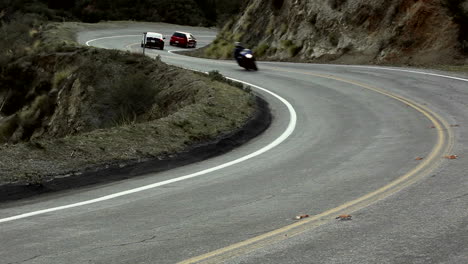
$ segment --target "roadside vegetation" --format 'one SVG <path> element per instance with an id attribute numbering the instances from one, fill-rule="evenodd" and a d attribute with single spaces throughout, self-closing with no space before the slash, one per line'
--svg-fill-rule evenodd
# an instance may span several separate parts
<path id="1" fill-rule="evenodd" d="M 48 22 L 49 17 L 35 13 L 1 12 L 0 45 L 0 183 L 21 182 L 38 184 L 55 176 L 72 174 L 110 166 L 124 166 L 147 160 L 162 158 L 187 150 L 196 145 L 216 140 L 241 128 L 252 117 L 256 106 L 255 97 L 241 86 L 235 86 L 215 71 L 206 76 L 170 66 L 156 59 L 121 51 L 79 46 L 74 40 L 74 27 L 67 24 Z M 54 16 L 55 10 L 48 15 Z"/>
<path id="2" fill-rule="evenodd" d="M 247 3 L 247 0 L 142 0 L 138 1 L 124 0 L 115 1 L 103 0 L 69 0 L 65 1 L 59 0 L 3 0 L 0 4 L 0 10 L 7 10 L 6 12 L 20 11 L 23 13 L 33 13 L 45 17 L 49 20 L 62 21 L 78 20 L 83 22 L 94 23 L 101 21 L 116 20 L 130 20 L 150 22 L 163 22 L 195 26 L 211 26 L 222 25 L 229 17 L 240 12 Z"/>
<path id="3" fill-rule="evenodd" d="M 385 1 L 380 0 L 312 1 L 295 1 L 277 0 L 271 1 L 251 0 L 239 14 L 231 17 L 224 25 L 213 42 L 203 49 L 184 53 L 199 57 L 225 59 L 232 57 L 232 43 L 239 41 L 252 50 L 259 60 L 350 64 L 371 64 L 428 67 L 442 69 L 453 69 L 466 72 L 466 66 L 468 59 L 468 0 L 414 1 L 399 0 Z"/>

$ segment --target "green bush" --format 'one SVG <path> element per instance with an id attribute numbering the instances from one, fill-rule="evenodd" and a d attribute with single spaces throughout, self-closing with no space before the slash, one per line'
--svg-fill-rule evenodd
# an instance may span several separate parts
<path id="1" fill-rule="evenodd" d="M 261 57 L 265 55 L 269 48 L 269 45 L 265 43 L 263 43 L 253 49 L 253 51 L 257 57 Z"/>
<path id="2" fill-rule="evenodd" d="M 158 83 L 150 79 L 147 65 L 155 61 L 148 58 L 119 52 L 110 50 L 91 50 L 89 54 L 85 54 L 80 65 L 78 73 L 78 77 L 82 82 L 81 86 L 86 87 L 92 86 L 96 93 L 94 105 L 96 117 L 100 124 L 98 127 L 109 127 L 122 124 L 132 123 L 138 121 L 138 117 L 146 112 L 151 108 L 155 101 L 155 97 L 158 91 Z M 96 51 L 96 55 L 90 56 Z M 100 72 L 98 76 L 94 73 Z"/>
<path id="3" fill-rule="evenodd" d="M 279 35 L 281 36 L 285 34 L 286 33 L 288 28 L 287 24 L 284 23 L 280 25 L 280 31 Z"/>
<path id="4" fill-rule="evenodd" d="M 149 110 L 152 105 L 155 101 L 155 97 L 157 90 L 147 76 L 142 73 L 136 73 L 126 78 L 122 79 L 111 92 L 110 102 L 108 103 L 115 105 L 115 107 L 120 109 L 122 116 L 127 117 L 134 117 L 142 114 Z"/>
<path id="5" fill-rule="evenodd" d="M 227 79 L 220 73 L 218 72 L 220 71 L 215 70 L 208 72 L 208 76 L 209 76 L 211 80 L 215 81 L 219 81 L 223 82 Z"/>
<path id="6" fill-rule="evenodd" d="M 38 17 L 31 15 L 14 15 L 10 21 L 1 25 L 0 36 L 0 57 L 5 57 L 10 59 L 15 58 L 22 56 L 27 55 L 28 51 L 28 47 L 32 46 L 36 38 L 35 34 L 31 34 L 32 30 L 41 26 L 42 22 Z"/>
<path id="7" fill-rule="evenodd" d="M 0 143 L 3 143 L 8 141 L 19 125 L 19 120 L 17 115 L 13 115 L 13 116 L 8 117 L 1 120 L 0 125 Z"/>
<path id="8" fill-rule="evenodd" d="M 281 40 L 281 44 L 284 49 L 286 49 L 292 46 L 293 46 L 293 42 L 290 40 Z"/>
<path id="9" fill-rule="evenodd" d="M 138 1 L 124 0 L 114 1 L 111 3 L 107 0 L 78 0 L 70 1 L 48 0 L 4 0 L 0 2 L 0 10 L 7 10 L 7 12 L 33 13 L 38 15 L 49 21 L 62 21 L 79 20 L 86 22 L 94 23 L 106 20 L 135 20 L 140 21 L 163 22 L 190 25 L 202 25 L 207 26 L 222 25 L 233 16 L 238 14 L 247 6 L 248 0 L 160 0 L 156 1 L 150 0 L 142 0 Z"/>
<path id="10" fill-rule="evenodd" d="M 248 91 L 251 91 L 248 89 L 244 89 L 244 85 L 241 83 L 228 79 L 218 72 L 220 71 L 214 70 L 208 73 L 209 78 L 214 81 L 216 81 L 223 82 L 235 87 Z"/>
<path id="11" fill-rule="evenodd" d="M 228 59 L 232 57 L 233 49 L 234 51 L 234 44 L 224 39 L 218 39 L 217 44 L 212 43 L 204 52 L 206 56 L 213 58 Z"/>
<path id="12" fill-rule="evenodd" d="M 54 74 L 52 82 L 52 87 L 53 89 L 57 89 L 61 83 L 73 73 L 76 69 L 77 68 L 66 68 L 63 70 L 58 71 Z"/>

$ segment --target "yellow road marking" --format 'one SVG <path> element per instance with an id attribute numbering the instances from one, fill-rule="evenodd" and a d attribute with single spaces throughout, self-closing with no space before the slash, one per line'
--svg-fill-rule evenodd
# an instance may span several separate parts
<path id="1" fill-rule="evenodd" d="M 181 263 L 219 263 L 227 259 L 244 254 L 302 233 L 328 222 L 333 219 L 332 215 L 347 213 L 361 209 L 373 203 L 389 196 L 399 191 L 424 177 L 438 167 L 442 161 L 441 157 L 447 155 L 453 147 L 453 133 L 446 121 L 438 115 L 427 108 L 401 96 L 396 95 L 381 89 L 354 81 L 334 76 L 301 71 L 294 71 L 271 67 L 263 67 L 266 69 L 270 69 L 274 71 L 290 72 L 303 74 L 323 78 L 332 79 L 371 90 L 399 101 L 413 108 L 421 113 L 429 119 L 437 130 L 437 142 L 426 159 L 417 166 L 391 183 L 361 197 L 311 217 L 306 220 L 289 225 L 253 238 L 180 262 Z M 134 43 L 126 46 L 128 48 L 139 43 Z M 221 64 L 232 64 L 225 62 L 217 62 Z M 173 57 L 177 59 L 182 59 L 182 57 Z"/>
<path id="2" fill-rule="evenodd" d="M 299 73 L 316 77 L 330 79 L 358 86 L 384 95 L 399 101 L 411 107 L 421 113 L 432 122 L 437 131 L 437 142 L 426 159 L 417 166 L 408 172 L 392 182 L 380 188 L 361 197 L 311 217 L 307 219 L 243 241 L 208 253 L 179 262 L 180 264 L 197 263 L 220 263 L 228 259 L 248 253 L 276 242 L 290 238 L 297 235 L 333 220 L 337 214 L 348 213 L 364 208 L 373 203 L 389 196 L 397 192 L 419 180 L 427 175 L 439 166 L 443 161 L 441 157 L 450 153 L 454 143 L 453 133 L 448 123 L 441 117 L 426 107 L 401 96 L 358 82 L 330 75 L 319 74 L 308 72 L 287 70 L 273 67 L 263 67 L 276 71 Z"/>

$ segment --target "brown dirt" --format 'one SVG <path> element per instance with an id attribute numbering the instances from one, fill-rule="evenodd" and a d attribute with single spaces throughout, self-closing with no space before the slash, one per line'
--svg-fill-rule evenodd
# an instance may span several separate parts
<path id="1" fill-rule="evenodd" d="M 468 1 L 460 1 L 459 5 L 450 6 L 446 0 L 351 0 L 305 1 L 286 0 L 269 3 L 271 1 L 253 0 L 240 17 L 235 18 L 222 30 L 212 46 L 207 48 L 204 55 L 208 57 L 220 54 L 212 51 L 219 50 L 228 43 L 239 41 L 258 52 L 261 59 L 270 60 L 338 63 L 412 65 L 451 64 L 467 64 L 466 43 L 466 25 L 468 25 L 468 10 L 463 11 L 463 3 L 468 6 Z"/>
<path id="2" fill-rule="evenodd" d="M 8 65 L 11 74 L 1 75 L 0 100 L 2 105 L 0 123 L 0 184 L 12 183 L 41 185 L 45 181 L 66 175 L 80 175 L 87 171 L 132 165 L 149 160 L 166 159 L 204 143 L 216 141 L 243 127 L 254 115 L 257 104 L 254 95 L 242 87 L 234 87 L 218 76 L 214 78 L 164 64 L 161 60 L 123 52 L 82 47 L 70 42 L 52 48 L 50 38 L 47 47 L 22 57 Z M 16 89 L 17 80 L 24 80 L 20 89 Z M 8 95 L 12 91 L 16 92 L 13 97 Z"/>

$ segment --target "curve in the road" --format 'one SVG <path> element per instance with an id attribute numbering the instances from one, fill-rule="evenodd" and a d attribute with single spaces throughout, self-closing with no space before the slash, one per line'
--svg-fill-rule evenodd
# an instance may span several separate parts
<path id="1" fill-rule="evenodd" d="M 426 107 L 418 104 L 404 97 L 393 94 L 382 89 L 331 75 L 326 75 L 309 72 L 287 70 L 275 67 L 268 67 L 269 69 L 282 72 L 293 72 L 316 77 L 334 80 L 360 87 L 376 92 L 406 104 L 419 112 L 429 119 L 437 130 L 437 142 L 428 157 L 416 167 L 392 182 L 378 189 L 359 198 L 311 217 L 306 220 L 290 225 L 230 246 L 181 262 L 182 263 L 194 263 L 206 260 L 210 263 L 215 263 L 228 258 L 249 252 L 282 239 L 286 239 L 329 221 L 332 215 L 342 212 L 352 212 L 367 206 L 376 201 L 389 196 L 415 182 L 429 173 L 440 164 L 442 156 L 449 153 L 453 145 L 453 136 L 449 125 L 444 119 Z M 291 104 L 283 98 L 267 89 L 240 80 L 232 79 L 271 94 L 287 106 L 291 117 L 290 125 L 280 137 L 266 147 L 239 159 L 196 173 L 114 194 L 78 203 L 28 213 L 3 219 L 0 219 L 0 223 L 14 220 L 54 211 L 62 210 L 107 200 L 161 186 L 183 180 L 192 178 L 233 165 L 261 154 L 284 141 L 294 130 L 297 116 Z M 380 67 L 371 67 L 377 69 L 399 71 L 443 77 L 466 81 L 465 79 L 437 74 L 406 70 Z M 126 37 L 134 37 L 140 35 L 120 35 L 97 38 L 86 41 L 86 45 L 99 40 Z M 176 54 L 173 49 L 167 53 Z M 351 66 L 355 67 L 368 67 L 366 66 Z"/>
<path id="2" fill-rule="evenodd" d="M 90 43 L 96 41 L 104 39 L 120 38 L 125 37 L 138 37 L 142 35 L 120 35 L 118 36 L 114 36 L 102 37 L 94 39 L 89 40 L 84 43 L 88 46 L 91 46 Z"/>
<path id="3" fill-rule="evenodd" d="M 187 175 L 139 187 L 89 200 L 51 208 L 43 209 L 35 211 L 0 219 L 0 223 L 8 222 L 25 218 L 39 215 L 87 205 L 105 201 L 132 194 L 148 190 L 154 188 L 198 177 L 242 162 L 260 155 L 272 149 L 280 144 L 288 138 L 293 133 L 296 126 L 297 118 L 296 112 L 291 104 L 284 98 L 262 87 L 238 80 L 232 79 L 234 80 L 250 86 L 256 89 L 261 90 L 273 96 L 286 106 L 289 112 L 290 120 L 286 130 L 277 138 L 272 142 L 260 149 L 242 157 L 220 165 L 207 169 Z"/>
<path id="4" fill-rule="evenodd" d="M 348 98 L 346 93 L 337 92 L 333 89 L 341 87 L 340 83 L 354 88 L 361 88 L 356 90 L 363 90 L 362 88 L 373 92 L 363 93 L 362 94 L 372 94 L 377 93 L 386 97 L 382 98 L 382 103 L 390 102 L 399 109 L 403 104 L 417 111 L 409 111 L 412 113 L 415 112 L 415 119 L 405 119 L 400 115 L 395 116 L 403 119 L 399 124 L 403 126 L 395 126 L 396 130 L 405 126 L 405 133 L 395 133 L 394 135 L 408 134 L 414 132 L 411 128 L 417 128 L 417 133 L 425 129 L 421 128 L 429 120 L 435 128 L 436 133 L 421 134 L 424 136 L 429 134 L 430 137 L 425 137 L 427 140 L 421 144 L 424 145 L 424 153 L 429 153 L 416 167 L 413 166 L 416 161 L 405 162 L 406 166 L 397 173 L 392 167 L 388 171 L 389 177 L 378 177 L 378 183 L 361 189 L 353 194 L 330 201 L 332 197 L 326 197 L 323 206 L 315 206 L 314 203 L 321 201 L 315 196 L 318 201 L 311 201 L 312 191 L 305 194 L 304 200 L 308 201 L 302 205 L 293 204 L 289 209 L 280 212 L 267 211 L 273 207 L 268 207 L 272 205 L 276 206 L 280 204 L 270 203 L 270 199 L 263 195 L 272 193 L 274 191 L 278 194 L 278 199 L 284 199 L 284 208 L 300 200 L 293 197 L 297 193 L 285 192 L 283 194 L 281 189 L 275 187 L 283 182 L 280 177 L 275 177 L 275 172 L 265 168 L 267 177 L 260 177 L 263 181 L 253 182 L 254 177 L 259 175 L 249 175 L 253 173 L 247 173 L 249 177 L 241 178 L 234 174 L 240 173 L 248 167 L 236 171 L 234 167 L 223 170 L 228 177 L 212 175 L 209 182 L 203 177 L 192 183 L 197 186 L 191 187 L 191 181 L 179 186 L 171 186 L 173 189 L 161 188 L 161 193 L 172 193 L 173 195 L 167 197 L 158 196 L 157 194 L 143 193 L 125 198 L 129 201 L 121 201 L 125 199 L 117 199 L 109 204 L 101 203 L 92 207 L 112 208 L 112 210 L 101 210 L 95 220 L 96 211 L 91 214 L 80 212 L 81 210 L 69 210 L 60 214 L 31 219 L 31 221 L 20 221 L 6 224 L 2 234 L 5 241 L 5 250 L 11 250 L 11 255 L 16 253 L 19 244 L 22 248 L 32 239 L 28 235 L 23 235 L 25 238 L 19 238 L 23 233 L 33 233 L 39 237 L 43 232 L 47 232 L 47 239 L 51 229 L 64 230 L 63 233 L 68 234 L 71 225 L 76 226 L 76 230 L 81 231 L 83 226 L 89 227 L 90 226 L 82 223 L 94 222 L 96 233 L 77 238 L 73 248 L 76 249 L 76 255 L 70 252 L 62 254 L 67 257 L 76 256 L 75 263 L 82 263 L 86 261 L 85 258 L 89 257 L 97 261 L 100 259 L 105 263 L 129 260 L 126 263 L 142 262 L 144 257 L 152 262 L 164 263 L 166 259 L 167 263 L 172 263 L 182 260 L 182 263 L 206 262 L 219 263 L 236 256 L 243 255 L 256 249 L 265 248 L 277 241 L 285 240 L 286 238 L 297 237 L 309 230 L 314 230 L 310 233 L 319 233 L 320 229 L 315 229 L 318 226 L 327 227 L 322 224 L 328 223 L 334 218 L 335 214 L 348 213 L 366 207 L 361 213 L 374 206 L 368 206 L 395 193 L 401 191 L 400 194 L 410 191 L 413 192 L 415 190 L 409 188 L 404 191 L 401 190 L 416 182 L 427 182 L 420 179 L 428 179 L 428 174 L 442 167 L 443 156 L 450 153 L 454 144 L 454 134 L 445 118 L 451 118 L 446 112 L 436 107 L 441 106 L 436 104 L 429 108 L 424 103 L 415 103 L 423 100 L 424 96 L 419 97 L 396 88 L 396 92 L 390 92 L 393 86 L 389 86 L 389 90 L 378 89 L 373 83 L 371 85 L 364 83 L 367 80 L 376 80 L 371 78 L 367 79 L 358 74 L 350 76 L 342 73 L 346 71 L 336 70 L 336 75 L 331 75 L 330 72 L 334 72 L 316 68 L 310 72 L 308 67 L 301 68 L 303 66 L 280 67 L 279 65 L 275 67 L 274 63 L 261 63 L 265 72 L 261 71 L 254 75 L 259 76 L 257 80 L 250 74 L 241 74 L 251 83 L 261 83 L 262 86 L 275 85 L 274 81 L 298 86 L 297 93 L 280 92 L 281 84 L 271 88 L 276 89 L 278 94 L 297 104 L 299 117 L 308 118 L 303 115 L 308 106 L 299 105 L 300 102 L 308 104 L 307 100 L 301 100 L 308 93 L 304 85 L 301 87 L 301 81 L 310 81 L 312 78 L 317 85 L 314 96 L 320 96 L 320 85 L 326 82 L 330 84 L 329 90 L 333 92 L 329 96 L 339 96 L 344 99 L 341 101 L 341 104 L 353 99 L 352 97 Z M 283 144 L 269 153 L 273 155 L 270 161 L 270 155 L 264 155 L 254 160 L 259 161 L 260 166 L 271 168 L 264 164 L 278 162 L 278 165 L 273 170 L 285 165 L 286 162 L 291 162 L 293 158 L 298 158 L 298 155 L 293 155 L 292 158 L 285 157 L 296 149 L 291 150 L 288 144 Z M 277 221 L 273 224 L 265 223 L 293 213 L 301 208 L 306 208 L 314 213 L 309 217 L 290 225 L 291 219 Z M 127 227 L 131 220 L 138 222 L 130 227 L 127 233 L 119 232 L 117 237 L 98 237 L 98 235 L 112 233 L 108 227 L 110 219 L 114 219 L 115 228 L 119 228 L 118 222 L 123 229 Z M 47 252 L 50 255 L 58 252 L 67 252 L 66 246 L 59 245 L 61 240 L 54 238 L 55 245 L 52 242 L 49 244 L 46 241 L 47 247 L 37 249 L 40 254 Z M 304 136 L 301 128 L 304 126 L 303 122 L 297 122 L 298 128 L 287 143 L 296 147 L 298 144 L 306 144 L 305 140 L 297 140 Z M 120 248 L 116 251 L 105 250 L 111 248 L 113 245 L 133 244 L 128 241 L 151 241 L 150 244 L 139 244 L 133 248 Z M 410 72 L 416 74 L 432 75 L 437 77 L 447 77 L 455 80 L 468 81 L 462 78 L 391 68 L 391 71 Z M 283 118 L 277 122 L 283 122 L 279 128 L 282 128 L 269 135 L 278 135 L 283 133 L 287 118 L 282 112 L 277 113 L 279 117 Z M 301 188 L 294 184 L 306 182 L 305 178 L 301 178 L 299 173 L 298 181 L 287 182 L 291 192 Z M 243 188 L 249 189 L 250 186 L 255 186 L 255 183 L 263 184 L 260 189 L 269 189 L 257 196 L 257 189 L 252 188 L 252 193 L 245 192 Z M 360 67 L 377 69 L 374 73 L 385 72 L 386 68 L 368 66 L 339 66 L 339 67 Z M 199 67 L 199 69 L 211 70 L 206 68 L 215 67 L 220 64 L 228 64 L 226 61 L 216 62 L 207 67 Z M 91 34 L 93 36 L 86 39 L 105 36 L 102 40 L 110 39 L 112 33 L 104 35 Z M 29 209 L 19 208 L 16 213 L 34 210 L 35 203 L 28 207 Z M 86 254 L 91 248 L 99 249 L 99 256 L 95 254 Z M 406 143 L 405 138 L 395 137 L 398 141 L 390 140 L 392 143 Z M 174 217 L 186 217 L 180 220 L 182 224 L 173 225 Z M 194 200 L 199 203 L 203 203 L 203 208 L 198 206 L 198 204 L 184 204 L 184 202 Z M 212 181 L 222 181 L 220 185 L 228 187 L 226 188 L 216 188 L 216 183 L 213 184 Z M 170 200 L 177 200 L 179 203 L 174 207 L 174 204 L 166 206 L 164 203 L 170 202 Z M 310 144 L 309 148 L 304 149 L 308 152 L 314 152 L 315 144 Z M 232 77 L 237 77 L 239 80 L 240 72 L 230 71 Z M 44 261 L 39 263 L 52 263 L 50 256 L 42 259 Z M 301 170 L 315 166 L 301 163 Z M 168 58 L 186 59 L 181 56 L 168 55 Z M 196 192 L 198 191 L 201 193 L 213 193 L 210 195 L 201 197 Z M 404 122 L 409 120 L 418 122 L 416 126 Z M 355 159 L 345 159 L 355 167 Z M 243 199 L 242 195 L 253 194 L 249 199 Z M 228 199 L 228 202 L 215 207 L 214 205 Z M 205 63 L 194 60 L 192 66 Z M 162 54 L 161 51 L 150 52 L 150 55 Z M 271 142 L 273 137 L 265 137 L 270 140 L 260 141 L 259 142 Z M 154 182 L 154 177 L 149 177 L 147 183 Z M 293 168 L 296 163 L 285 168 L 285 171 Z M 188 170 L 178 175 L 186 175 L 192 172 Z M 84 198 L 71 197 L 69 200 L 80 200 Z M 152 235 L 160 235 L 161 237 L 156 241 Z M 334 173 L 333 171 L 325 176 L 332 178 Z M 133 254 L 133 256 L 128 258 L 118 258 L 123 256 Z M 239 179 L 245 179 L 246 183 L 241 185 Z M 128 184 L 123 184 L 121 190 L 128 188 Z M 281 106 L 281 110 L 285 107 L 275 101 L 276 106 Z M 408 157 L 405 154 L 414 152 L 403 152 L 402 157 Z M 253 211 L 245 212 L 244 209 L 252 208 Z M 390 201 L 399 194 L 383 201 Z M 229 159 L 220 157 L 223 163 Z M 208 169 L 211 163 L 208 161 L 205 164 Z M 348 184 L 349 182 L 342 178 L 344 185 Z M 96 194 L 89 197 L 98 197 L 103 194 Z M 262 79 L 261 77 L 270 77 L 272 80 Z M 249 154 L 252 150 L 239 152 Z M 372 172 L 372 168 L 366 167 L 364 169 Z M 236 210 L 227 210 L 225 207 L 231 207 Z M 16 262 L 17 258 L 11 258 L 11 262 Z M 353 221 L 351 224 L 358 224 L 362 222 Z M 225 226 L 232 225 L 232 231 Z M 189 169 L 196 172 L 200 167 L 194 166 L 197 170 Z M 137 204 L 134 201 L 140 199 L 141 203 Z M 135 210 L 124 211 L 129 208 L 135 208 Z M 198 212 L 208 207 L 208 211 Z M 354 144 L 352 141 L 344 141 L 346 143 Z M 375 134 L 379 136 L 386 136 L 386 134 Z M 253 161 L 245 162 L 244 164 L 254 163 Z M 267 183 L 270 181 L 273 183 L 267 187 Z M 7 244 L 7 240 L 16 240 Z M 43 208 L 52 207 L 44 204 Z M 283 77 L 288 81 L 281 82 Z M 365 102 L 362 101 L 353 101 L 353 103 Z M 364 108 L 363 109 L 373 111 L 374 109 Z M 25 254 L 24 260 L 30 257 Z M 359 148 L 351 150 L 363 151 Z M 348 153 L 349 155 L 354 155 L 356 152 Z M 241 192 L 240 194 L 229 193 L 232 192 Z M 54 245 L 58 248 L 50 250 Z M 287 261 L 281 261 L 276 263 L 286 263 Z M 312 140 L 309 134 L 307 140 Z M 66 203 L 60 200 L 58 204 Z M 114 47 L 121 44 L 117 43 L 117 45 L 109 45 Z M 116 192 L 115 190 L 109 191 L 108 193 Z M 148 211 L 147 216 L 142 213 Z M 163 220 L 157 221 L 159 216 Z M 400 103 L 393 104 L 394 100 Z M 189 192 L 188 195 L 184 195 L 184 192 Z M 250 226 L 259 226 L 251 229 Z M 308 156 L 308 158 L 314 158 L 315 156 Z M 349 186 L 344 186 L 344 189 L 349 188 Z M 213 221 L 208 223 L 208 220 L 213 219 Z M 382 118 L 379 121 L 387 121 Z M 281 156 L 274 160 L 275 156 Z M 309 162 L 304 159 L 301 162 Z M 313 177 L 306 175 L 308 179 Z M 261 211 L 263 215 L 255 211 Z M 392 219 L 392 223 L 398 219 Z M 395 153 L 395 151 L 387 151 L 388 152 Z M 82 209 L 84 212 L 88 207 Z M 65 237 L 66 241 L 71 239 Z M 379 159 L 372 159 L 373 162 Z M 81 43 L 85 43 L 86 38 Z M 340 145 L 340 141 L 335 144 Z M 397 150 L 407 150 L 403 148 Z M 10 227 L 13 231 L 8 231 Z M 285 243 L 292 240 L 283 241 Z M 318 184 L 319 189 L 322 185 Z M 352 113 L 361 113 L 357 111 Z M 365 135 L 374 135 L 370 133 Z M 356 153 L 356 156 L 359 156 L 359 153 Z M 193 193 L 189 191 L 196 190 Z M 83 243 L 78 246 L 77 243 Z M 200 254 L 200 256 L 191 258 Z M 144 184 L 133 185 L 139 186 Z M 301 77 L 301 76 L 309 76 L 309 77 Z M 321 109 L 313 109 L 320 111 Z M 374 124 L 367 122 L 366 124 Z M 302 155 L 304 151 L 299 153 Z M 358 184 L 362 184 L 362 180 Z M 284 64 L 284 65 L 291 65 L 291 64 Z M 306 113 L 313 113 L 312 111 Z M 58 210 L 68 209 L 64 208 Z M 7 215 L 14 215 L 13 213 Z M 358 261 L 356 263 L 363 263 Z M 124 204 L 127 203 L 127 207 Z"/>
<path id="5" fill-rule="evenodd" d="M 356 199 L 321 213 L 315 215 L 307 219 L 249 239 L 205 254 L 179 262 L 179 264 L 202 263 L 221 263 L 231 258 L 237 257 L 267 246 L 279 241 L 289 239 L 311 229 L 319 226 L 333 220 L 335 215 L 344 214 L 348 214 L 363 208 L 377 201 L 385 198 L 405 188 L 431 173 L 435 169 L 439 166 L 442 161 L 442 157 L 448 154 L 452 150 L 454 142 L 453 133 L 448 123 L 440 116 L 428 108 L 413 101 L 378 88 L 367 85 L 354 81 L 329 75 L 316 74 L 308 72 L 301 73 L 321 78 L 332 79 L 364 88 L 384 95 L 399 101 L 423 114 L 428 119 L 429 119 L 437 130 L 437 142 L 428 156 L 419 165 L 400 177 L 394 181 L 374 191 Z M 271 68 L 280 71 L 287 71 L 279 68 Z"/>

